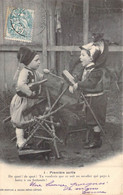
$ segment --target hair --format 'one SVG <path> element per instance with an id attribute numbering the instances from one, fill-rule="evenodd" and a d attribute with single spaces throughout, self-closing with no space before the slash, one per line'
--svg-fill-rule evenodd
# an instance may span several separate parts
<path id="1" fill-rule="evenodd" d="M 86 51 L 86 53 L 89 54 L 87 55 L 91 57 L 91 55 L 90 51 L 84 48 L 85 47 L 80 47 L 80 49 Z"/>
<path id="2" fill-rule="evenodd" d="M 94 64 L 100 55 L 101 54 L 100 50 L 96 50 L 92 56 L 92 57 Z"/>
<path id="3" fill-rule="evenodd" d="M 88 50 L 83 47 L 81 47 L 81 50 L 87 51 L 85 52 L 89 55 L 88 56 L 92 58 L 92 62 L 94 62 L 95 63 L 100 54 L 100 52 L 101 51 L 97 50 L 92 54 L 91 55 L 91 50 Z"/>

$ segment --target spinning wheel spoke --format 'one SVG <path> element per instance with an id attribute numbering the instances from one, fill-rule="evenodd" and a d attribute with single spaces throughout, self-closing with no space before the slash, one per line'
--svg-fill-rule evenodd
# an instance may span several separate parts
<path id="1" fill-rule="evenodd" d="M 51 123 L 52 132 L 54 139 L 53 138 L 54 147 L 56 152 L 57 158 L 60 158 L 59 152 L 57 146 L 55 136 L 55 127 L 53 121 L 53 117 L 51 114 L 50 119 L 50 120 L 52 124 Z M 48 101 L 48 105 L 51 110 L 51 102 L 49 92 L 47 88 L 46 87 L 46 92 Z"/>

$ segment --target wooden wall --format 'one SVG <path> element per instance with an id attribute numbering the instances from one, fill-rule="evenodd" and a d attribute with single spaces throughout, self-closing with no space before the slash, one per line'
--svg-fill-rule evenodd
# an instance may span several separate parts
<path id="1" fill-rule="evenodd" d="M 61 76 L 63 69 L 70 69 L 72 64 L 77 60 L 80 54 L 79 48 L 78 46 L 83 44 L 84 37 L 83 34 L 83 21 L 84 23 L 83 14 L 84 14 L 83 3 L 87 2 L 87 0 L 23 0 L 0 0 L 0 92 L 10 89 L 11 91 L 13 88 L 13 78 L 18 64 L 16 56 L 18 51 L 19 47 L 23 45 L 27 45 L 32 48 L 38 51 L 40 56 L 41 64 L 39 71 L 42 71 L 42 69 L 47 67 L 51 69 L 55 69 L 57 74 Z M 104 32 L 106 40 L 107 38 L 111 42 L 116 42 L 120 46 L 114 45 L 110 48 L 109 64 L 113 67 L 117 67 L 122 66 L 122 53 L 123 49 L 122 42 L 122 12 L 120 4 L 116 7 L 115 2 L 115 0 L 111 0 L 107 1 L 103 0 L 88 0 L 89 4 L 88 33 L 87 31 L 88 41 L 91 41 L 91 34 L 93 31 L 98 32 Z M 4 32 L 6 16 L 7 7 L 12 7 L 31 9 L 34 10 L 34 18 L 33 33 L 32 42 L 28 44 L 24 42 L 8 40 L 4 39 Z M 60 31 L 56 31 L 56 10 L 60 15 L 61 27 Z M 46 21 L 44 30 L 42 32 L 42 22 L 44 19 L 44 14 L 43 14 L 46 9 Z M 111 6 L 118 8 L 114 10 L 112 9 L 106 9 L 108 8 L 112 8 Z M 105 4 L 106 1 L 109 4 Z M 120 2 L 121 0 L 116 1 Z"/>
<path id="2" fill-rule="evenodd" d="M 89 2 L 89 6 L 88 37 L 88 41 L 92 41 L 91 36 L 93 32 L 103 32 L 104 34 L 104 38 L 108 40 L 111 44 L 110 48 L 108 49 L 112 52 L 109 56 L 108 63 L 109 61 L 110 66 L 114 67 L 114 61 L 115 63 L 115 68 L 120 66 L 121 68 L 122 64 L 122 55 L 123 49 L 119 50 L 118 48 L 123 48 L 122 23 L 122 4 L 121 0 L 116 1 L 114 0 L 104 1 L 106 0 L 90 0 Z M 81 45 L 84 43 L 83 40 L 83 1 L 76 3 L 76 1 L 71 2 L 68 0 L 64 1 L 63 1 L 62 5 L 61 18 L 62 27 L 61 32 L 59 38 L 60 45 L 64 45 L 65 46 L 69 45 L 73 46 Z M 78 58 L 80 54 L 79 50 L 78 52 L 73 52 L 69 51 L 71 52 L 61 52 L 59 55 L 59 59 L 57 59 L 57 64 L 60 75 L 64 68 L 69 69 L 73 62 Z M 114 53 L 113 51 L 114 48 Z"/>

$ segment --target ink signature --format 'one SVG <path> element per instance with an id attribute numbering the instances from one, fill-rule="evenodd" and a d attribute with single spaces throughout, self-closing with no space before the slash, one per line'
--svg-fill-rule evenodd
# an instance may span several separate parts
<path id="1" fill-rule="evenodd" d="M 51 180 L 51 181 L 43 185 L 45 186 L 42 186 L 42 185 L 35 182 L 31 182 L 30 185 L 30 186 L 35 187 L 41 188 L 42 187 L 59 187 L 64 191 L 81 191 L 83 195 L 84 194 L 90 193 L 89 194 L 93 193 L 98 194 L 100 193 L 105 194 L 106 192 L 102 189 L 100 188 L 102 187 L 107 184 L 105 183 L 107 182 L 89 182 L 85 183 L 87 182 L 78 183 L 74 182 L 69 184 L 70 185 L 62 183 L 57 183 L 53 180 Z"/>
<path id="2" fill-rule="evenodd" d="M 91 193 L 98 193 L 96 194 L 103 193 L 107 193 L 104 191 L 99 189 L 100 187 L 105 185 L 106 184 L 105 182 L 93 183 L 89 182 L 91 183 L 78 183 L 74 182 L 69 184 L 70 185 L 63 184 L 59 184 L 54 182 L 56 181 L 53 180 L 51 181 L 50 182 L 46 184 L 46 186 L 53 187 L 62 187 L 64 192 L 66 190 L 70 191 L 71 189 L 71 191 L 74 190 L 82 191 L 82 194 Z"/>
<path id="3" fill-rule="evenodd" d="M 37 183 L 32 181 L 30 184 L 30 186 L 35 187 L 42 187 L 42 185 L 41 184 L 37 184 Z"/>

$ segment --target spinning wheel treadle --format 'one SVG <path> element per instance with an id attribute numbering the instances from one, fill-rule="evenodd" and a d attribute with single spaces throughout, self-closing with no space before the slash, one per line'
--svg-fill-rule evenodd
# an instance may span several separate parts
<path id="1" fill-rule="evenodd" d="M 49 159 L 49 155 L 51 151 L 51 149 L 43 150 L 37 150 L 29 149 L 31 150 L 27 149 L 29 150 L 19 150 L 18 153 L 20 159 L 24 159 L 25 157 L 33 155 L 33 156 L 36 155 L 43 155 L 46 161 L 47 160 Z"/>

